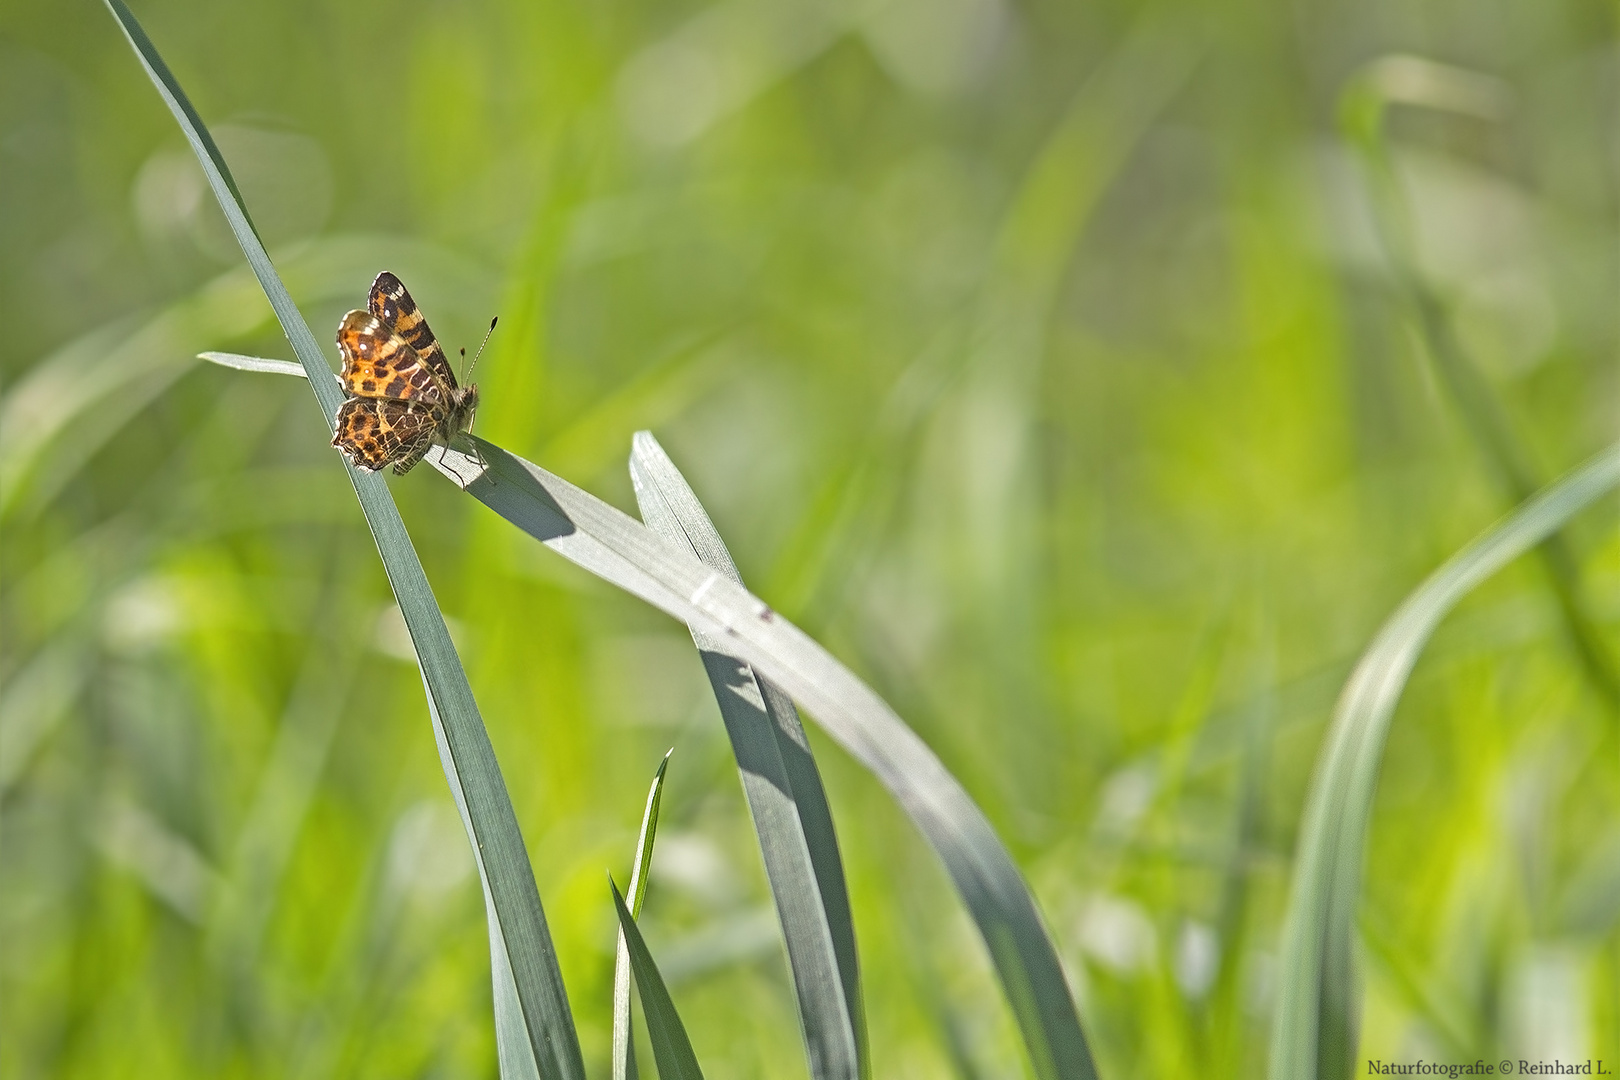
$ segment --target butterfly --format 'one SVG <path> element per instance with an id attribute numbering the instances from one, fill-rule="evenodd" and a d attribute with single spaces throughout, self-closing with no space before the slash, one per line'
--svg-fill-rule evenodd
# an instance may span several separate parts
<path id="1" fill-rule="evenodd" d="M 385 271 L 377 276 L 368 295 L 368 310 L 351 310 L 341 320 L 336 339 L 344 360 L 340 381 L 349 396 L 336 415 L 333 445 L 343 451 L 357 468 L 376 472 L 392 464 L 397 475 L 407 474 L 435 443 L 448 445 L 456 436 L 471 429 L 478 400 L 477 386 L 460 387 L 441 347 L 406 288 L 393 273 Z"/>

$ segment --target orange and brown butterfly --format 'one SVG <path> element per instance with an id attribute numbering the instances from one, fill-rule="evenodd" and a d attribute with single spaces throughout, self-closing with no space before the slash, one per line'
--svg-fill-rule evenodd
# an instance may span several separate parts
<path id="1" fill-rule="evenodd" d="M 342 319 L 336 337 L 344 361 L 340 381 L 349 396 L 337 413 L 333 446 L 340 448 L 357 468 L 377 472 L 392 463 L 396 475 L 408 473 L 435 443 L 448 445 L 457 435 L 470 430 L 478 401 L 477 386 L 460 387 L 439 344 L 408 291 L 395 275 L 386 271 L 377 276 L 368 296 L 368 310 L 351 310 Z"/>

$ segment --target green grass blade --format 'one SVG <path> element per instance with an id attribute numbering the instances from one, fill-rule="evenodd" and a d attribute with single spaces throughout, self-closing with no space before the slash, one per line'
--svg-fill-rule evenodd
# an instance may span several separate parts
<path id="1" fill-rule="evenodd" d="M 711 682 L 736 758 L 786 943 L 812 1077 L 856 1080 L 865 1060 L 864 1021 L 853 922 L 830 809 L 803 727 L 790 699 L 710 635 L 692 631 Z M 636 433 L 629 467 L 645 524 L 671 543 L 688 548 L 705 564 L 741 586 L 742 580 L 721 538 L 687 482 L 649 432 Z"/>
<path id="2" fill-rule="evenodd" d="M 1037 1073 L 1044 1080 L 1090 1080 L 1097 1075 L 1058 957 L 1023 877 L 981 810 L 930 749 L 881 698 L 823 648 L 745 589 L 616 509 L 554 475 L 474 437 L 481 462 L 453 449 L 428 459 L 501 516 L 573 562 L 712 637 L 803 705 L 830 735 L 883 782 L 939 854 L 985 940 Z"/>
<path id="3" fill-rule="evenodd" d="M 279 374 L 301 377 L 307 377 L 307 373 L 301 364 L 287 361 L 230 353 L 209 351 L 198 354 L 198 358 L 223 366 L 245 371 Z"/>
<path id="4" fill-rule="evenodd" d="M 524 843 L 501 774 L 462 667 L 401 518 L 381 475 L 347 470 L 373 534 L 418 657 L 444 771 L 471 840 L 485 892 L 492 960 L 497 1040 L 503 1076 L 583 1079 L 584 1071 L 576 1035 Z M 343 396 L 323 353 L 276 272 L 251 223 L 227 167 L 207 130 L 144 31 L 121 0 L 106 0 L 151 79 L 185 133 L 232 230 L 291 343 L 330 427 Z"/>
<path id="5" fill-rule="evenodd" d="M 673 747 L 661 761 L 650 788 L 638 837 L 636 853 L 631 876 L 629 902 L 633 916 L 639 917 L 647 889 L 647 877 L 650 866 L 661 804 L 662 791 L 669 759 L 673 751 Z"/>
<path id="6" fill-rule="evenodd" d="M 1413 57 L 1385 57 L 1366 66 L 1346 84 L 1340 99 L 1341 131 L 1360 154 L 1375 231 L 1388 261 L 1390 280 L 1434 366 L 1494 480 L 1511 504 L 1524 503 L 1541 487 L 1543 476 L 1526 441 L 1519 435 L 1510 410 L 1460 336 L 1449 301 L 1419 266 L 1415 212 L 1397 173 L 1385 122 L 1390 106 L 1401 103 L 1484 120 L 1500 120 L 1507 112 L 1506 88 L 1487 76 Z M 1567 537 L 1554 530 L 1538 547 L 1565 622 L 1566 634 L 1588 678 L 1613 709 L 1620 710 L 1620 670 L 1598 630 L 1583 593 L 1577 559 Z"/>
<path id="7" fill-rule="evenodd" d="M 612 1061 L 614 1080 L 634 1080 L 637 1074 L 630 1028 L 630 984 L 631 962 L 624 934 L 621 929 L 617 942 L 613 991 Z M 629 906 L 633 917 L 639 916 L 647 886 L 647 875 L 650 865 L 656 832 L 663 785 L 671 750 L 662 759 L 650 787 L 640 828 L 630 882 Z"/>
<path id="8" fill-rule="evenodd" d="M 702 1073 L 684 1027 L 656 965 L 622 896 L 610 876 L 610 886 L 621 928 L 621 940 L 626 943 L 646 1021 L 660 1080 L 701 1080 Z"/>
<path id="9" fill-rule="evenodd" d="M 1364 839 L 1382 755 L 1394 709 L 1421 650 L 1442 618 L 1466 595 L 1495 572 L 1545 539 L 1581 510 L 1620 484 L 1620 445 L 1604 452 L 1532 498 L 1442 565 L 1391 616 L 1362 657 L 1342 693 L 1312 783 L 1302 830 L 1285 933 L 1269 1075 L 1274 1080 L 1334 1080 L 1350 1075 L 1355 1047 L 1352 933 L 1359 898 Z"/>

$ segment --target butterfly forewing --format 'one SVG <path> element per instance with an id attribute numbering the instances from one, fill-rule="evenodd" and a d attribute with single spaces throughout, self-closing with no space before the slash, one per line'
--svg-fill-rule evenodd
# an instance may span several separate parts
<path id="1" fill-rule="evenodd" d="M 357 310 L 346 313 L 336 337 L 343 357 L 342 383 L 350 394 L 362 397 L 388 398 L 436 403 L 445 401 L 448 395 L 438 376 L 405 339 L 373 313 Z"/>
<path id="2" fill-rule="evenodd" d="M 415 351 L 447 388 L 453 389 L 458 386 L 453 372 L 435 336 L 407 289 L 393 273 L 385 271 L 378 275 L 371 288 L 368 299 L 370 311 L 385 325 L 391 326 Z"/>

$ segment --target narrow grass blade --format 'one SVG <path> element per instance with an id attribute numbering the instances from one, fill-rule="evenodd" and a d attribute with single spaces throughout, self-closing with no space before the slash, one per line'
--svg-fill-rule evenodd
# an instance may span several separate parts
<path id="1" fill-rule="evenodd" d="M 1272 1080 L 1338 1080 L 1351 1074 L 1355 1049 L 1355 1006 L 1352 961 L 1352 931 L 1359 898 L 1364 839 L 1382 755 L 1394 709 L 1421 650 L 1442 618 L 1466 595 L 1495 572 L 1545 539 L 1581 510 L 1620 484 L 1620 445 L 1616 445 L 1538 494 L 1442 565 L 1390 617 L 1363 656 L 1343 690 L 1308 796 L 1285 932 L 1269 1074 Z"/>
<path id="2" fill-rule="evenodd" d="M 1039 1077 L 1090 1080 L 1097 1076 L 1060 963 L 1025 881 L 984 814 L 923 741 L 873 691 L 809 637 L 733 581 L 614 508 L 556 476 L 481 439 L 472 439 L 478 458 L 451 449 L 427 459 L 503 517 L 566 558 L 710 636 L 804 706 L 833 738 L 883 782 L 941 857 L 985 941 Z"/>
<path id="3" fill-rule="evenodd" d="M 368 522 L 417 653 L 444 772 L 471 840 L 485 894 L 492 959 L 497 1043 L 503 1077 L 583 1080 L 584 1070 L 573 1023 L 524 843 L 497 763 L 463 669 L 397 509 L 382 477 L 348 468 L 348 472 Z M 325 357 L 270 261 L 213 139 L 155 48 L 122 0 L 105 1 L 188 139 L 227 220 L 296 353 L 329 426 L 343 398 Z"/>
<path id="4" fill-rule="evenodd" d="M 1416 245 L 1415 211 L 1398 176 L 1384 123 L 1391 105 L 1404 104 L 1486 120 L 1500 120 L 1508 113 L 1507 86 L 1488 76 L 1410 56 L 1388 56 L 1367 65 L 1347 83 L 1340 100 L 1341 131 L 1360 154 L 1375 231 L 1387 258 L 1391 282 L 1492 477 L 1511 504 L 1524 503 L 1541 487 L 1542 474 L 1527 443 L 1519 436 L 1507 405 L 1460 336 L 1448 301 L 1421 268 Z M 1564 619 L 1566 634 L 1588 678 L 1613 710 L 1620 711 L 1620 673 L 1583 596 L 1577 558 L 1566 536 L 1554 530 L 1541 541 L 1539 550 Z"/>
<path id="5" fill-rule="evenodd" d="M 306 378 L 308 374 L 300 363 L 266 358 L 247 356 L 239 354 L 209 351 L 198 354 L 198 358 L 223 366 L 246 371 L 280 374 Z"/>
<path id="6" fill-rule="evenodd" d="M 610 877 L 609 881 L 621 929 L 621 941 L 626 943 L 645 1017 L 660 1080 L 701 1080 L 702 1074 L 684 1027 L 657 967 L 622 896 Z"/>
<path id="7" fill-rule="evenodd" d="M 803 728 L 789 696 L 762 678 L 710 634 L 692 631 L 712 685 L 737 760 L 787 948 L 812 1077 L 818 1080 L 854 1080 L 863 1075 L 864 1023 L 853 923 L 830 808 Z M 686 546 L 705 564 L 741 586 L 741 578 L 721 538 L 686 481 L 650 433 L 642 431 L 634 437 L 630 469 L 642 518 L 656 533 L 677 546 Z"/>
<path id="8" fill-rule="evenodd" d="M 630 988 L 631 962 L 624 934 L 621 929 L 617 942 L 613 994 L 613 1027 L 612 1056 L 614 1080 L 634 1080 L 637 1075 L 630 1027 Z M 632 917 L 639 917 L 647 886 L 647 875 L 653 851 L 664 780 L 671 750 L 661 760 L 649 791 L 640 828 L 629 888 L 629 905 Z"/>

